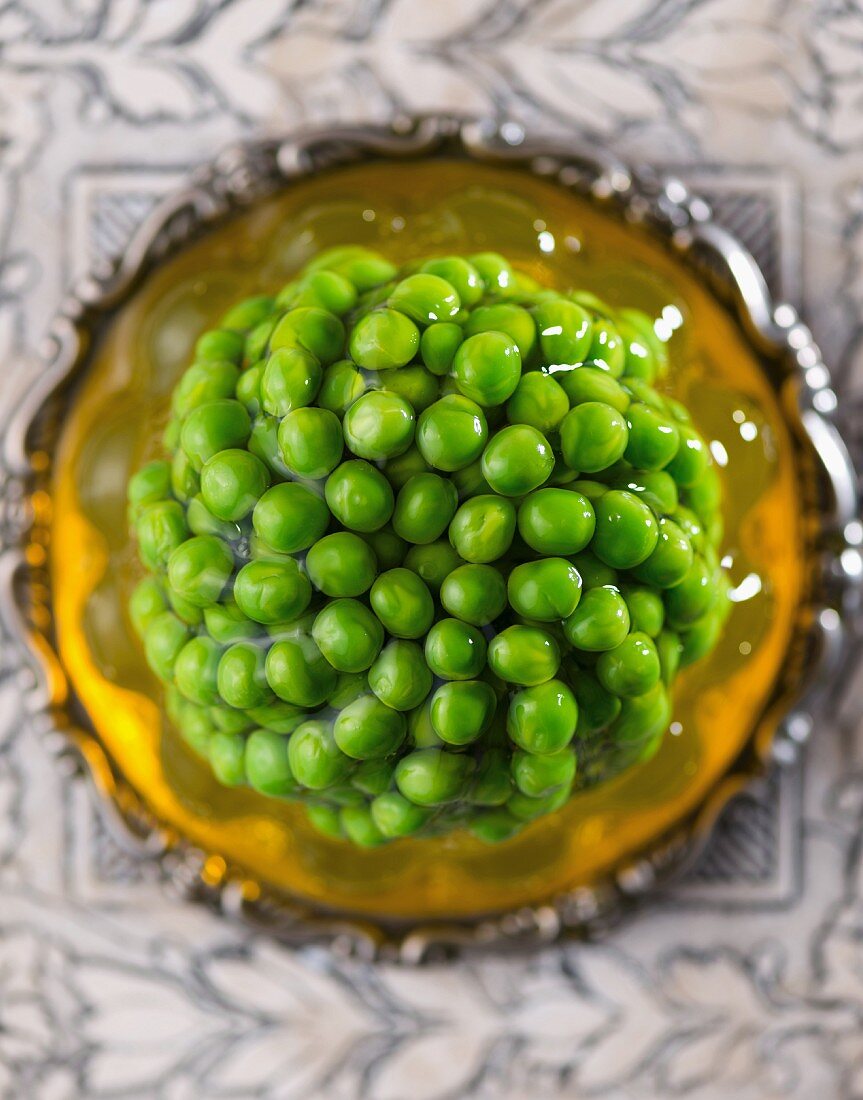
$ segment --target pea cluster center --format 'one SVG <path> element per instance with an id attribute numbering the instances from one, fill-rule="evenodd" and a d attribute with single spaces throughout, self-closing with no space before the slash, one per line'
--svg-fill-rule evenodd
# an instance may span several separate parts
<path id="1" fill-rule="evenodd" d="M 483 842 L 500 842 L 565 805 L 573 791 L 604 780 L 656 753 L 670 722 L 669 690 L 679 669 L 709 653 L 717 641 L 730 605 L 718 553 L 722 532 L 720 481 L 709 451 L 685 407 L 662 391 L 669 351 L 649 317 L 635 309 L 612 308 L 585 289 L 562 293 L 541 285 L 496 253 L 420 258 L 400 268 L 366 247 L 348 246 L 320 254 L 277 294 L 242 300 L 200 339 L 173 393 L 162 457 L 148 463 L 129 480 L 129 513 L 146 575 L 132 594 L 129 612 L 151 668 L 165 684 L 169 718 L 224 785 L 249 785 L 267 797 L 301 802 L 321 832 L 367 848 L 410 835 L 431 836 L 465 828 Z"/>

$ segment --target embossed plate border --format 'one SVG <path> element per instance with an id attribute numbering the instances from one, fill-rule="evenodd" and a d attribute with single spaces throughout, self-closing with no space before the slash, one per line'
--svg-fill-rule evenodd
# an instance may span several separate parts
<path id="1" fill-rule="evenodd" d="M 141 858 L 159 859 L 168 886 L 289 943 L 327 942 L 340 951 L 413 963 L 464 948 L 517 949 L 549 942 L 563 934 L 598 935 L 640 899 L 679 873 L 701 849 L 720 810 L 740 787 L 774 761 L 790 763 L 828 709 L 833 687 L 844 671 L 859 610 L 863 560 L 856 473 L 839 426 L 838 403 L 821 352 L 792 305 L 774 302 L 752 254 L 713 218 L 710 207 L 679 180 L 644 168 L 632 169 L 604 150 L 577 148 L 564 137 L 531 137 L 515 122 L 491 123 L 450 115 L 398 118 L 391 124 L 323 128 L 233 145 L 192 175 L 187 186 L 164 199 L 141 224 L 120 259 L 99 264 L 77 283 L 62 303 L 42 347 L 43 371 L 6 424 L 0 460 L 0 617 L 22 651 L 25 663 L 24 697 L 31 722 L 72 766 L 89 778 L 115 839 Z M 374 158 L 418 158 L 444 154 L 517 165 L 662 236 L 732 306 L 754 346 L 779 366 L 775 382 L 808 466 L 808 507 L 819 519 L 812 536 L 814 572 L 806 633 L 796 640 L 805 653 L 805 673 L 796 698 L 776 723 L 772 738 L 751 744 L 696 811 L 645 852 L 603 880 L 532 907 L 471 922 L 389 925 L 328 913 L 304 903 L 267 894 L 214 854 L 200 851 L 155 820 L 105 752 L 70 689 L 53 642 L 50 589 L 46 570 L 50 456 L 69 384 L 85 366 L 96 331 L 156 265 L 216 222 L 301 178 L 332 167 Z"/>

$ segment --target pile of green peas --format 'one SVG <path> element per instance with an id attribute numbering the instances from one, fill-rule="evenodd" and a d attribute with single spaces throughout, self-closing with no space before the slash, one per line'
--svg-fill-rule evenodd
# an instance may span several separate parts
<path id="1" fill-rule="evenodd" d="M 243 300 L 197 341 L 192 362 L 174 389 L 162 457 L 146 464 L 128 482 L 129 513 L 147 575 L 131 596 L 130 614 L 152 670 L 166 684 L 169 718 L 224 785 L 248 785 L 268 797 L 302 802 L 317 829 L 367 848 L 408 835 L 438 835 L 463 827 L 485 842 L 501 841 L 564 805 L 573 791 L 607 778 L 656 752 L 670 721 L 669 689 L 678 671 L 714 648 L 728 611 L 727 586 L 717 551 L 722 535 L 720 482 L 707 447 L 682 404 L 659 391 L 669 355 L 646 314 L 610 307 L 586 291 L 558 293 L 535 282 L 496 253 L 420 259 L 401 268 L 358 245 L 322 253 L 276 295 Z"/>

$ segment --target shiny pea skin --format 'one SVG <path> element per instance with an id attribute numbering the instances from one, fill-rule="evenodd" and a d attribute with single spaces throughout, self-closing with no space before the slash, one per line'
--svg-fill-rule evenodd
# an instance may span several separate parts
<path id="1" fill-rule="evenodd" d="M 350 356 L 357 365 L 366 370 L 380 371 L 402 367 L 413 360 L 419 350 L 420 340 L 419 329 L 411 319 L 395 309 L 383 308 L 365 314 L 354 326 L 349 343 Z"/>
<path id="2" fill-rule="evenodd" d="M 218 601 L 233 571 L 234 559 L 230 548 L 220 539 L 214 536 L 195 536 L 187 540 L 173 550 L 168 560 L 168 578 L 171 588 L 182 598 L 197 607 L 205 608 Z"/>
<path id="3" fill-rule="evenodd" d="M 524 751 L 535 754 L 558 753 L 570 743 L 575 734 L 578 718 L 578 705 L 571 689 L 560 680 L 550 679 L 544 683 L 527 687 L 514 693 L 510 701 L 507 718 L 507 731 L 513 743 Z"/>
<path id="4" fill-rule="evenodd" d="M 341 751 L 353 759 L 360 760 L 381 759 L 389 756 L 398 749 L 404 739 L 407 727 L 405 717 L 397 710 L 390 707 L 374 695 L 363 695 L 343 709 L 336 719 L 333 729 L 333 736 Z"/>
<path id="5" fill-rule="evenodd" d="M 439 398 L 440 387 L 438 379 L 421 364 L 413 364 L 394 371 L 388 372 L 380 376 L 379 385 L 387 392 L 397 395 L 406 401 L 417 414 L 435 402 Z"/>
<path id="6" fill-rule="evenodd" d="M 446 751 L 442 749 L 429 748 L 415 751 L 402 758 L 396 767 L 395 779 L 399 792 L 411 802 L 419 806 L 428 807 L 440 805 L 456 801 L 465 790 L 473 767 L 473 761 L 467 756 Z"/>
<path id="7" fill-rule="evenodd" d="M 600 402 L 610 406 L 619 412 L 625 414 L 630 406 L 630 397 L 617 381 L 606 370 L 585 365 L 554 372 L 552 376 L 564 391 L 569 403 L 572 407 L 589 402 Z"/>
<path id="8" fill-rule="evenodd" d="M 469 338 L 481 334 L 493 333 L 507 336 L 517 346 L 521 361 L 526 361 L 533 351 L 537 340 L 536 326 L 532 317 L 526 309 L 511 303 L 495 303 L 474 309 L 466 321 L 465 332 Z"/>
<path id="9" fill-rule="evenodd" d="M 326 310 L 311 306 L 302 306 L 288 311 L 276 325 L 270 337 L 269 344 L 271 352 L 283 348 L 298 347 L 308 352 L 326 366 L 340 358 L 343 352 L 345 339 L 344 326 L 338 317 Z"/>
<path id="10" fill-rule="evenodd" d="M 408 552 L 408 544 L 393 531 L 391 525 L 386 525 L 372 532 L 364 532 L 360 536 L 375 555 L 379 572 L 399 567 L 403 562 Z"/>
<path id="11" fill-rule="evenodd" d="M 451 543 L 462 559 L 470 563 L 481 564 L 492 562 L 504 556 L 512 544 L 516 526 L 516 509 L 510 500 L 494 495 L 480 495 L 467 500 L 460 506 L 452 520 L 449 533 Z"/>
<path id="12" fill-rule="evenodd" d="M 354 402 L 366 392 L 367 384 L 363 375 L 350 360 L 340 360 L 328 366 L 324 372 L 317 396 L 317 402 L 320 407 L 342 417 Z"/>
<path id="13" fill-rule="evenodd" d="M 434 542 L 444 533 L 455 513 L 458 502 L 457 494 L 452 482 L 433 473 L 420 473 L 411 478 L 401 489 L 396 500 L 393 518 L 393 528 L 400 537 L 411 543 L 424 544 Z"/>
<path id="14" fill-rule="evenodd" d="M 262 632 L 261 626 L 248 618 L 232 599 L 204 609 L 203 614 L 207 631 L 213 639 L 222 645 L 227 645 L 250 638 L 260 636 Z"/>
<path id="15" fill-rule="evenodd" d="M 371 812 L 373 820 L 383 836 L 392 839 L 408 836 L 418 832 L 428 822 L 430 811 L 412 802 L 397 791 L 387 791 L 378 795 L 371 804 Z"/>
<path id="16" fill-rule="evenodd" d="M 274 624 L 288 622 L 302 613 L 308 605 L 311 598 L 311 586 L 308 578 L 293 559 L 288 558 L 278 561 L 252 561 L 243 566 L 235 578 L 234 597 L 239 607 L 248 618 L 263 624 Z"/>
<path id="17" fill-rule="evenodd" d="M 320 720 L 311 720 L 302 724 L 292 733 L 288 745 L 288 761 L 292 773 L 299 784 L 311 790 L 323 790 L 337 783 L 346 776 L 351 766 L 351 759 L 343 753 L 336 743 L 330 723 Z"/>
<path id="18" fill-rule="evenodd" d="M 440 601 L 450 615 L 476 626 L 486 626 L 501 615 L 507 605 L 507 594 L 506 583 L 498 570 L 490 565 L 478 564 L 464 564 L 454 569 L 446 575 L 440 588 Z"/>
<path id="19" fill-rule="evenodd" d="M 525 795 L 532 798 L 542 797 L 562 787 L 572 787 L 576 773 L 576 753 L 570 748 L 564 748 L 555 753 L 537 754 L 519 751 L 513 755 L 512 768 L 513 778 L 518 789 Z"/>
<path id="20" fill-rule="evenodd" d="M 369 532 L 376 531 L 389 521 L 394 509 L 394 496 L 392 488 L 382 473 L 366 461 L 357 459 L 344 462 L 332 472 L 326 483 L 325 496 L 330 511 L 343 526 L 359 532 Z"/>
<path id="21" fill-rule="evenodd" d="M 557 556 L 574 554 L 586 547 L 593 536 L 595 528 L 595 518 L 593 506 L 583 495 L 570 489 L 552 488 L 542 488 L 528 495 L 519 507 L 517 521 L 520 535 L 531 548 L 541 554 Z"/>
<path id="22" fill-rule="evenodd" d="M 627 491 L 613 490 L 606 493 L 595 505 L 596 529 L 590 545 L 593 553 L 609 566 L 616 569 L 631 569 L 648 559 L 658 544 L 659 530 L 653 511 L 635 495 Z"/>
<path id="23" fill-rule="evenodd" d="M 285 798 L 295 793 L 299 787 L 291 770 L 288 754 L 288 739 L 270 730 L 257 729 L 250 734 L 245 743 L 245 769 L 247 780 L 252 788 L 270 797 Z"/>
<path id="24" fill-rule="evenodd" d="M 376 576 L 376 558 L 372 549 L 358 536 L 350 532 L 342 531 L 320 538 L 310 547 L 306 559 L 306 569 L 311 582 L 318 590 L 331 597 L 356 597 L 368 590 Z"/>
<path id="25" fill-rule="evenodd" d="M 649 635 L 634 632 L 628 635 L 618 646 L 601 654 L 596 665 L 596 675 L 603 687 L 619 697 L 640 695 L 652 689 L 660 680 L 660 660 L 655 646 Z"/>
<path id="26" fill-rule="evenodd" d="M 603 586 L 589 589 L 583 593 L 580 603 L 573 613 L 564 623 L 564 630 L 567 640 L 578 649 L 588 652 L 599 652 L 611 649 L 620 644 L 629 632 L 630 620 L 628 607 L 623 597 L 616 588 Z"/>
<path id="27" fill-rule="evenodd" d="M 228 399 L 208 402 L 193 409 L 183 423 L 180 435 L 180 444 L 196 470 L 200 471 L 206 461 L 220 451 L 235 448 L 243 448 L 248 440 L 251 430 L 251 423 L 248 412 L 240 402 Z"/>
<path id="28" fill-rule="evenodd" d="M 616 471 L 609 482 L 609 487 L 633 493 L 658 515 L 673 513 L 678 509 L 678 490 L 673 478 L 667 471 L 653 471 L 629 469 Z"/>
<path id="29" fill-rule="evenodd" d="M 457 680 L 441 685 L 432 696 L 430 716 L 432 724 L 439 737 L 446 743 L 457 746 L 466 745 L 476 741 L 485 733 L 494 715 L 497 701 L 494 691 L 490 685 L 480 680 Z"/>
<path id="30" fill-rule="evenodd" d="M 466 397 L 456 394 L 450 394 L 442 398 L 423 411 L 418 420 L 416 437 L 419 450 L 426 462 L 435 469 L 451 472 L 464 468 L 480 457 L 488 438 L 488 426 L 480 406 Z"/>
<path id="31" fill-rule="evenodd" d="M 395 287 L 390 295 L 388 304 L 394 309 L 406 315 L 419 325 L 426 326 L 436 322 L 447 322 L 457 315 L 461 306 L 459 294 L 450 282 L 438 275 L 428 272 L 420 272 L 403 278 Z"/>
<path id="32" fill-rule="evenodd" d="M 270 475 L 264 463 L 254 455 L 245 450 L 229 449 L 217 453 L 205 463 L 201 472 L 201 497 L 208 510 L 220 520 L 231 522 L 240 522 L 250 513 L 270 483 Z"/>
<path id="33" fill-rule="evenodd" d="M 203 635 L 190 639 L 177 654 L 173 670 L 175 684 L 185 698 L 199 705 L 209 706 L 218 703 L 217 672 L 222 650 L 213 640 Z"/>
<path id="34" fill-rule="evenodd" d="M 188 536 L 188 529 L 183 509 L 176 501 L 168 500 L 147 505 L 141 512 L 136 527 L 140 558 L 148 568 L 154 571 L 164 569 L 173 553 L 184 543 Z"/>
<path id="35" fill-rule="evenodd" d="M 320 362 L 315 356 L 300 347 L 285 347 L 274 351 L 267 360 L 261 377 L 260 392 L 261 404 L 267 413 L 281 417 L 295 409 L 308 406 L 315 400 L 322 382 L 323 373 Z"/>
<path id="36" fill-rule="evenodd" d="M 389 642 L 381 651 L 368 671 L 368 684 L 374 694 L 389 707 L 399 711 L 409 711 L 420 705 L 424 701 L 432 687 L 432 674 L 425 661 L 422 648 L 413 641 L 396 639 Z"/>
<path id="37" fill-rule="evenodd" d="M 420 353 L 424 364 L 433 375 L 442 376 L 450 373 L 456 353 L 464 338 L 464 333 L 460 325 L 452 322 L 444 322 L 429 325 L 422 334 L 420 345 Z"/>
<path id="38" fill-rule="evenodd" d="M 217 675 L 218 693 L 228 705 L 239 709 L 246 710 L 262 705 L 272 698 L 265 672 L 266 651 L 262 646 L 247 642 L 238 642 L 222 652 L 219 661 Z"/>
<path id="39" fill-rule="evenodd" d="M 344 417 L 343 426 L 345 441 L 352 452 L 360 458 L 382 461 L 403 453 L 412 444 L 415 428 L 415 414 L 408 402 L 396 394 L 386 391 L 372 391 L 362 396 L 349 408 Z"/>
<path id="40" fill-rule="evenodd" d="M 372 665 L 382 646 L 384 633 L 380 621 L 369 609 L 354 599 L 342 598 L 330 602 L 317 614 L 312 631 L 315 642 L 331 665 L 339 671 L 353 673 L 365 671 Z"/>
<path id="41" fill-rule="evenodd" d="M 591 473 L 603 470 L 619 460 L 624 454 L 628 440 L 628 431 L 623 414 L 605 402 L 588 401 L 574 407 L 564 419 L 560 427 L 561 450 L 566 463 L 573 469 L 583 473 Z"/>
<path id="42" fill-rule="evenodd" d="M 278 443 L 282 458 L 288 468 L 297 476 L 312 479 L 324 478 L 332 472 L 341 459 L 344 443 L 341 424 L 335 414 L 324 409 L 310 407 L 293 410 L 284 417 L 278 427 Z"/>
<path id="43" fill-rule="evenodd" d="M 430 628 L 434 615 L 434 604 L 428 588 L 422 579 L 414 572 L 406 568 L 395 568 L 380 574 L 372 586 L 370 594 L 371 607 L 380 622 L 388 633 L 394 637 L 412 639 L 422 637 Z"/>
<path id="44" fill-rule="evenodd" d="M 589 550 L 584 550 L 571 556 L 570 560 L 578 571 L 582 579 L 584 589 L 606 586 L 618 586 L 618 572 L 602 562 Z"/>
<path id="45" fill-rule="evenodd" d="M 569 411 L 569 401 L 566 393 L 554 376 L 538 371 L 531 371 L 522 375 L 512 395 L 507 402 L 507 417 L 511 424 L 526 424 L 545 434 L 556 429 Z"/>
<path id="46" fill-rule="evenodd" d="M 560 298 L 540 304 L 533 312 L 544 360 L 549 364 L 573 364 L 583 362 L 591 346 L 592 328 L 589 313 L 577 304 Z"/>
<path id="47" fill-rule="evenodd" d="M 429 544 L 411 546 L 404 559 L 404 566 L 422 579 L 432 593 L 436 595 L 441 591 L 444 582 L 448 575 L 465 563 L 448 541 L 439 540 Z M 451 614 L 457 614 L 449 608 Z"/>
<path id="48" fill-rule="evenodd" d="M 145 654 L 148 666 L 162 680 L 168 683 L 172 680 L 175 662 L 180 652 L 191 637 L 191 632 L 188 626 L 171 611 L 165 611 L 153 617 L 147 627 L 144 639 Z"/>
<path id="49" fill-rule="evenodd" d="M 507 584 L 508 601 L 515 612 L 526 618 L 540 622 L 562 621 L 573 613 L 580 599 L 582 582 L 576 568 L 566 559 L 558 557 L 550 557 L 517 565 L 510 573 Z"/>
<path id="50" fill-rule="evenodd" d="M 449 680 L 468 680 L 476 678 L 485 666 L 486 656 L 486 641 L 481 632 L 471 625 L 452 618 L 441 618 L 428 631 L 425 643 L 425 659 L 434 675 Z"/>
<path id="51" fill-rule="evenodd" d="M 621 586 L 620 590 L 626 602 L 629 611 L 632 631 L 644 633 L 655 639 L 663 628 L 665 617 L 665 609 L 661 595 L 650 586 L 629 584 Z"/>
<path id="52" fill-rule="evenodd" d="M 318 493 L 304 485 L 288 482 L 276 485 L 264 492 L 254 507 L 252 519 L 254 530 L 267 545 L 279 553 L 292 554 L 313 546 L 323 535 L 329 523 L 330 514 L 325 502 Z"/>
<path id="53" fill-rule="evenodd" d="M 171 466 L 166 460 L 157 460 L 144 465 L 130 478 L 127 488 L 127 499 L 134 515 L 147 505 L 170 499 L 172 490 L 171 483 Z"/>
<path id="54" fill-rule="evenodd" d="M 658 541 L 650 556 L 634 570 L 634 575 L 640 580 L 662 589 L 675 587 L 684 580 L 693 564 L 694 556 L 692 545 L 688 537 L 673 520 L 664 517 L 659 520 L 658 529 Z"/>
<path id="55" fill-rule="evenodd" d="M 307 708 L 319 706 L 328 699 L 335 688 L 337 680 L 336 672 L 319 650 L 312 637 L 300 632 L 294 637 L 276 641 L 268 650 L 265 667 L 267 681 L 274 694 L 281 700 L 294 706 Z"/>
<path id="56" fill-rule="evenodd" d="M 245 738 L 240 734 L 217 731 L 213 734 L 208 745 L 208 758 L 212 769 L 219 782 L 226 786 L 233 787 L 242 785 L 246 781 L 245 766 Z"/>
<path id="57" fill-rule="evenodd" d="M 458 388 L 466 397 L 482 406 L 496 406 L 502 404 L 512 396 L 521 378 L 521 357 L 517 343 L 503 332 L 483 332 L 468 336 L 455 353 L 453 364 L 453 374 Z"/>
<path id="58" fill-rule="evenodd" d="M 163 588 L 154 577 L 145 577 L 135 588 L 129 600 L 129 614 L 134 628 L 139 637 L 143 638 L 149 625 L 158 615 L 167 610 L 168 604 Z"/>
<path id="59" fill-rule="evenodd" d="M 535 627 L 523 625 L 512 625 L 491 639 L 488 648 L 488 663 L 492 672 L 502 680 L 518 685 L 531 686 L 540 684 L 555 676 L 560 665 L 560 649 L 554 638 L 546 631 Z"/>
<path id="60" fill-rule="evenodd" d="M 435 275 L 446 281 L 456 290 L 462 306 L 470 308 L 476 305 L 483 296 L 485 285 L 477 269 L 466 259 L 456 256 L 445 256 L 425 261 L 420 268 L 422 272 Z"/>
<path id="61" fill-rule="evenodd" d="M 478 806 L 499 806 L 506 802 L 513 790 L 513 786 L 509 768 L 509 755 L 498 749 L 490 749 L 483 752 L 469 796 L 471 803 Z"/>
<path id="62" fill-rule="evenodd" d="M 522 496 L 536 489 L 548 479 L 554 467 L 554 455 L 548 440 L 536 429 L 527 425 L 512 425 L 502 429 L 492 436 L 482 454 L 482 472 L 491 489 L 504 496 Z"/>

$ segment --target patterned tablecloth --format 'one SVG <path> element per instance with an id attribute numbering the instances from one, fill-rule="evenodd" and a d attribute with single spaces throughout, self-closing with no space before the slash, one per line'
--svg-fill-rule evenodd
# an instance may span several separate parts
<path id="1" fill-rule="evenodd" d="M 21 716 L 22 673 L 0 642 L 0 1097 L 18 1100 L 267 1098 L 413 1100 L 468 1096 L 506 1100 L 564 1097 L 836 1100 L 863 1096 L 863 743 L 853 683 L 831 722 L 818 730 L 803 765 L 786 770 L 732 804 L 700 866 L 683 885 L 599 946 L 563 946 L 526 959 L 487 959 L 419 970 L 367 966 L 314 949 L 292 954 L 167 896 L 155 867 L 134 862 L 107 838 L 81 784 L 71 782 Z M 801 305 L 835 370 L 846 409 L 863 374 L 857 344 L 863 317 L 863 6 L 856 0 L 189 0 L 8 0 L 0 3 L 0 355 L 4 401 L 38 369 L 32 350 L 67 281 L 96 255 L 118 250 L 154 200 L 230 138 L 309 121 L 385 118 L 397 110 L 455 107 L 606 138 L 621 155 L 673 167 L 713 196 L 721 217 L 752 241 L 777 289 Z"/>

